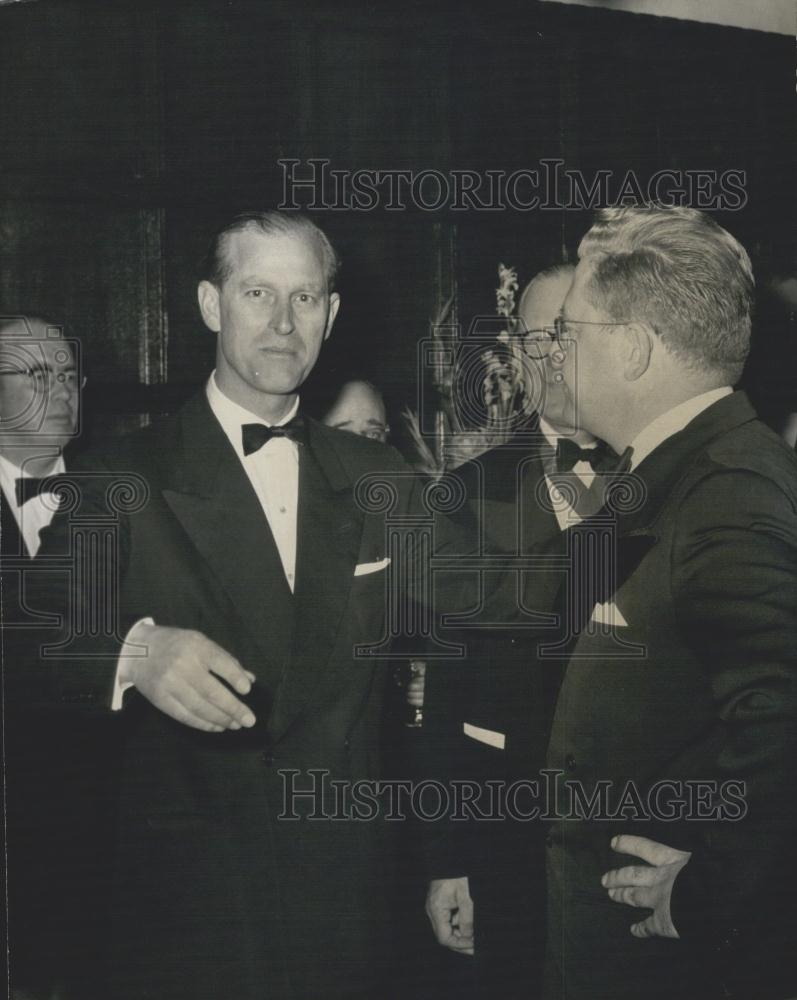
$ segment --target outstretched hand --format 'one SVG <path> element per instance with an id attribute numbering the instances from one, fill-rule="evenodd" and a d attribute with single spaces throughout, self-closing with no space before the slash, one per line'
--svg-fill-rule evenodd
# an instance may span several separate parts
<path id="1" fill-rule="evenodd" d="M 233 691 L 244 696 L 250 692 L 254 677 L 242 668 L 238 661 L 218 645 L 198 631 L 153 625 L 141 621 L 129 633 L 126 644 L 146 646 L 146 656 L 124 656 L 119 679 L 131 683 L 154 706 L 180 723 L 207 732 L 219 732 L 254 726 L 256 719 L 250 708 L 236 697 Z"/>

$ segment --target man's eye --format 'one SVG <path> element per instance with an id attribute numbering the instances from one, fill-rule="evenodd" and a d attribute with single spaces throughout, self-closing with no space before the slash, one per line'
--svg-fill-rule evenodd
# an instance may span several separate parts
<path id="1" fill-rule="evenodd" d="M 311 304 L 315 302 L 315 297 L 308 293 L 298 293 L 296 297 L 297 302 L 301 304 L 306 305 Z"/>
<path id="2" fill-rule="evenodd" d="M 247 297 L 256 298 L 261 298 L 263 294 L 262 289 L 251 289 L 246 292 Z"/>

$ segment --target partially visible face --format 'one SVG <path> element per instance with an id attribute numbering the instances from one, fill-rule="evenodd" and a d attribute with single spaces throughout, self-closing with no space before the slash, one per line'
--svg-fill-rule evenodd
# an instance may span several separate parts
<path id="1" fill-rule="evenodd" d="M 290 397 L 304 381 L 314 366 L 324 340 L 329 336 L 339 305 L 338 294 L 329 294 L 321 256 L 312 244 L 298 234 L 268 234 L 252 229 L 234 233 L 227 238 L 226 253 L 231 271 L 220 289 L 205 280 L 199 284 L 199 297 L 203 318 L 210 329 L 219 334 L 216 355 L 216 378 L 221 391 L 241 405 L 257 413 L 264 405 L 277 405 L 282 397 Z"/>
<path id="2" fill-rule="evenodd" d="M 39 437 L 47 443 L 63 447 L 74 437 L 78 419 L 80 388 L 72 346 L 67 342 L 46 335 L 52 328 L 41 319 L 29 318 L 26 324 L 21 320 L 6 327 L 0 332 L 0 430 L 14 440 L 28 435 Z"/>
<path id="3" fill-rule="evenodd" d="M 337 400 L 323 420 L 326 425 L 348 431 L 375 440 L 386 442 L 388 431 L 385 408 L 382 399 L 367 383 L 360 381 L 353 381 L 345 384 Z"/>
<path id="4" fill-rule="evenodd" d="M 552 330 L 556 319 L 559 315 L 565 298 L 570 288 L 573 275 L 571 271 L 565 271 L 537 280 L 527 287 L 521 298 L 518 309 L 518 315 L 533 338 L 545 342 L 546 335 L 542 331 Z M 560 382 L 551 377 L 547 363 L 533 360 L 536 355 L 532 351 L 530 363 L 542 371 L 543 383 L 540 394 L 539 409 L 546 420 L 556 429 L 564 431 L 572 430 L 572 414 L 568 405 L 568 399 Z"/>
<path id="5" fill-rule="evenodd" d="M 593 305 L 588 294 L 593 265 L 588 257 L 580 261 L 576 269 L 573 281 L 564 301 L 561 314 L 565 327 L 562 344 L 552 350 L 547 362 L 547 378 L 559 386 L 566 416 L 573 422 L 573 426 L 605 440 L 606 416 L 616 408 L 616 371 L 613 361 L 611 335 L 616 328 L 607 314 Z"/>

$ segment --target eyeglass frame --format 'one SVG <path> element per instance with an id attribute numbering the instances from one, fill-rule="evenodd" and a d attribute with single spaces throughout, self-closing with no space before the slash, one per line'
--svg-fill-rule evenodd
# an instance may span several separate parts
<path id="1" fill-rule="evenodd" d="M 87 383 L 88 379 L 86 375 L 79 376 L 77 371 L 56 371 L 49 367 L 34 368 L 30 367 L 24 370 L 6 371 L 0 371 L 0 377 L 24 377 L 35 385 L 38 379 L 43 386 L 43 377 L 47 377 L 48 389 L 52 389 L 55 383 L 66 385 L 69 390 L 73 392 L 83 389 Z M 69 381 L 71 377 L 75 381 Z"/>
<path id="2" fill-rule="evenodd" d="M 633 321 L 585 321 L 556 316 L 553 326 L 543 327 L 519 334 L 524 343 L 524 350 L 535 360 L 545 360 L 549 355 L 552 346 L 555 342 L 561 351 L 565 351 L 562 345 L 567 329 L 567 324 L 603 326 L 618 326 L 627 325 Z M 538 357 L 533 357 L 527 347 L 525 342 L 530 339 L 537 345 L 544 345 L 546 349 L 538 348 Z M 546 337 L 535 337 L 534 334 L 544 334 Z"/>

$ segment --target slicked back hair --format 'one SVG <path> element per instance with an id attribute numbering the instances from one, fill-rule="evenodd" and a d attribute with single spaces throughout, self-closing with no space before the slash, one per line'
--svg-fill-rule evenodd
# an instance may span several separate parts
<path id="1" fill-rule="evenodd" d="M 215 233 L 205 254 L 200 263 L 199 274 L 200 279 L 209 281 L 220 288 L 232 272 L 227 253 L 227 244 L 230 236 L 236 233 L 250 230 L 268 235 L 293 235 L 300 236 L 317 249 L 322 261 L 328 292 L 333 292 L 340 263 L 339 257 L 325 233 L 307 217 L 301 214 L 285 213 L 273 210 L 243 212 L 235 216 Z"/>

